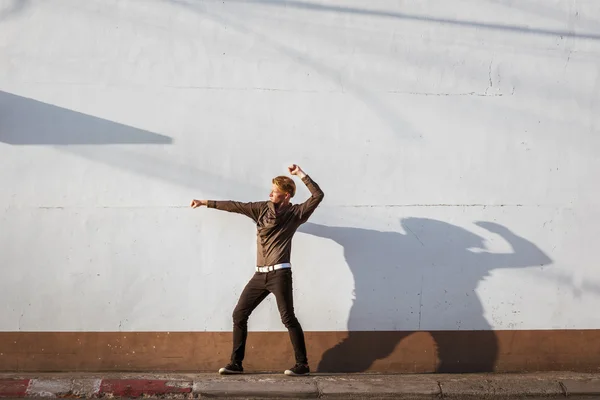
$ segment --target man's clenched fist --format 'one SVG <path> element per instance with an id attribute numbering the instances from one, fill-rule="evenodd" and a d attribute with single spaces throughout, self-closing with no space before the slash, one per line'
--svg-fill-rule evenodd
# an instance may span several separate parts
<path id="1" fill-rule="evenodd" d="M 195 199 L 191 201 L 190 205 L 192 208 L 196 208 L 201 206 L 205 206 L 207 205 L 207 201 L 205 200 L 199 200 Z"/>
<path id="2" fill-rule="evenodd" d="M 293 164 L 288 167 L 288 170 L 291 175 L 295 175 L 300 177 L 301 178 L 305 175 L 304 171 L 298 166 L 299 165 Z"/>

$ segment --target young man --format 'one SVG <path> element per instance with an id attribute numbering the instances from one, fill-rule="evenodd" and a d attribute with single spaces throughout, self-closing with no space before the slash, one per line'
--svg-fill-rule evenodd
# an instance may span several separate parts
<path id="1" fill-rule="evenodd" d="M 311 197 L 302 204 L 291 204 L 290 199 L 295 195 L 296 187 L 292 179 L 285 176 L 279 176 L 273 179 L 269 201 L 243 203 L 234 201 L 192 200 L 191 207 L 196 208 L 202 206 L 245 215 L 253 219 L 257 227 L 257 261 L 256 272 L 245 287 L 233 312 L 233 350 L 230 364 L 219 370 L 219 374 L 236 374 L 243 373 L 242 362 L 244 358 L 247 335 L 247 322 L 251 313 L 270 293 L 274 293 L 282 321 L 288 330 L 295 354 L 296 365 L 283 373 L 287 375 L 309 375 L 309 369 L 303 330 L 294 313 L 292 288 L 291 251 L 292 238 L 298 227 L 306 222 L 324 197 L 324 193 L 314 181 L 298 166 L 294 164 L 288 167 L 290 174 L 300 177 L 311 193 Z"/>

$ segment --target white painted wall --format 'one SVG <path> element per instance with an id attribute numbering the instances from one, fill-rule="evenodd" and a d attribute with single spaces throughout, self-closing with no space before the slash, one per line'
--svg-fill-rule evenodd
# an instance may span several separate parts
<path id="1" fill-rule="evenodd" d="M 600 169 L 600 2 L 589 0 L 427 0 L 423 1 L 309 0 L 0 0 L 0 331 L 40 331 L 218 331 L 231 329 L 230 314 L 244 285 L 251 275 L 255 254 L 253 225 L 243 217 L 212 210 L 187 208 L 191 198 L 255 200 L 267 198 L 271 177 L 283 173 L 290 162 L 300 163 L 324 189 L 327 198 L 295 238 L 293 259 L 297 311 L 305 330 L 571 329 L 600 328 L 597 304 L 600 299 L 598 177 Z M 251 330 L 283 330 L 273 299 L 265 302 L 251 318 Z M 302 186 L 296 200 L 303 201 L 309 194 Z"/>

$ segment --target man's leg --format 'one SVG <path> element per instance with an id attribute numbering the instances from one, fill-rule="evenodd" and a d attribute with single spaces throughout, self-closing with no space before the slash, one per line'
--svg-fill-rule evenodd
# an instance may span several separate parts
<path id="1" fill-rule="evenodd" d="M 305 343 L 304 334 L 301 326 L 294 313 L 293 300 L 292 277 L 292 273 L 291 269 L 281 269 L 269 273 L 267 281 L 267 289 L 275 295 L 278 307 L 282 321 L 288 330 L 295 354 L 296 364 L 308 365 L 306 346 Z"/>
<path id="2" fill-rule="evenodd" d="M 241 364 L 245 355 L 245 347 L 247 336 L 247 325 L 248 319 L 253 310 L 268 296 L 269 292 L 265 286 L 265 274 L 255 273 L 244 289 L 233 312 L 233 349 L 231 357 L 231 362 Z"/>

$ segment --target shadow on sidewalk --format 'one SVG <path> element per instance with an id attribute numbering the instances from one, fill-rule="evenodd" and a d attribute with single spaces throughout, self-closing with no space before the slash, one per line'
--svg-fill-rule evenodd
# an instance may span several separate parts
<path id="1" fill-rule="evenodd" d="M 388 357 L 403 339 L 415 332 L 428 332 L 436 343 L 438 362 L 435 372 L 485 372 L 494 370 L 498 352 L 498 339 L 485 316 L 481 298 L 476 291 L 477 287 L 493 270 L 503 268 L 521 268 L 546 264 L 552 261 L 534 244 L 496 223 L 480 222 L 476 225 L 502 237 L 513 248 L 511 253 L 490 253 L 485 250 L 484 238 L 465 229 L 442 221 L 422 218 L 408 218 L 401 221 L 405 234 L 391 231 L 380 231 L 348 227 L 335 227 L 306 223 L 298 231 L 333 240 L 343 247 L 346 261 L 353 275 L 355 284 L 355 297 L 348 319 L 348 337 L 325 352 L 317 368 L 318 372 L 366 372 L 375 361 Z M 383 325 L 385 331 L 374 331 Z"/>

